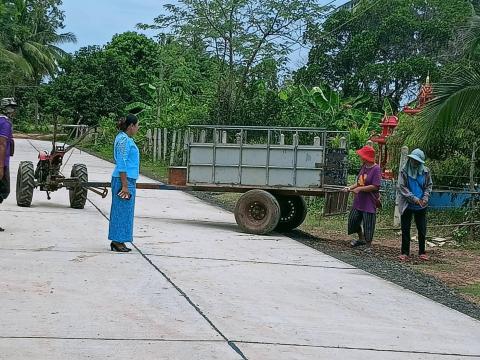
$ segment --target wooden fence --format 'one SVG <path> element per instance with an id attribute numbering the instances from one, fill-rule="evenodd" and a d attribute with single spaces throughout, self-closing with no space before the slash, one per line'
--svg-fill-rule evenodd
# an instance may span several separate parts
<path id="1" fill-rule="evenodd" d="M 175 165 L 185 166 L 187 158 L 187 149 L 189 132 L 185 130 L 169 130 L 165 128 L 156 128 L 154 129 L 149 129 L 146 134 L 143 149 L 143 153 L 152 157 L 153 161 L 162 161 L 170 166 Z"/>

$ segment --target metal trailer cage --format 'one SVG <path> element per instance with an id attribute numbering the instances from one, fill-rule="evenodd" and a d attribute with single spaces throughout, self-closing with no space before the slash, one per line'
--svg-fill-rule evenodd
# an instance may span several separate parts
<path id="1" fill-rule="evenodd" d="M 341 148 L 346 149 L 346 138 L 340 139 L 345 133 L 317 128 L 259 127 L 247 126 L 191 126 L 188 147 L 187 176 L 186 185 L 195 186 L 210 184 L 215 185 L 228 185 L 234 187 L 243 187 L 292 188 L 299 190 L 321 188 L 325 185 L 339 185 L 338 182 L 328 183 L 332 176 L 325 177 L 326 171 L 340 170 L 340 177 L 346 178 L 346 167 L 340 166 L 342 162 L 337 162 L 338 166 L 327 168 L 327 156 L 331 153 L 328 144 L 331 138 L 337 139 Z"/>

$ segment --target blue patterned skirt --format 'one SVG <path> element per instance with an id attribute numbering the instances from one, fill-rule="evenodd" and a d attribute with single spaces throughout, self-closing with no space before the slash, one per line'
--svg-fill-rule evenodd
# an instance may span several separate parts
<path id="1" fill-rule="evenodd" d="M 110 214 L 109 233 L 108 238 L 109 240 L 122 243 L 127 242 L 133 242 L 134 208 L 135 210 L 136 183 L 136 179 L 127 178 L 128 182 L 128 186 L 131 196 L 129 200 L 122 199 L 117 194 L 121 191 L 122 185 L 119 177 L 112 177 L 111 186 L 112 202 Z"/>

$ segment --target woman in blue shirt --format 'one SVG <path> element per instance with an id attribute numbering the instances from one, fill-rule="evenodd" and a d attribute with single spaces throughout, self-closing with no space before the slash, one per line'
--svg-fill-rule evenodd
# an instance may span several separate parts
<path id="1" fill-rule="evenodd" d="M 139 176 L 139 151 L 132 137 L 138 132 L 139 126 L 137 117 L 130 113 L 126 118 L 122 118 L 119 122 L 118 127 L 120 131 L 116 137 L 114 144 L 114 157 L 116 166 L 112 175 L 112 180 L 111 184 L 112 192 L 112 202 L 110 215 L 109 234 L 108 238 L 111 242 L 110 247 L 112 251 L 123 252 L 128 252 L 132 250 L 124 244 L 128 242 L 133 242 L 133 230 L 136 186 L 136 182 Z"/>
<path id="2" fill-rule="evenodd" d="M 410 233 L 412 217 L 414 218 L 418 233 L 419 251 L 419 258 L 422 260 L 428 260 L 428 256 L 426 253 L 425 248 L 427 225 L 426 213 L 431 192 L 433 186 L 429 169 L 424 165 L 425 161 L 425 156 L 423 151 L 419 149 L 415 149 L 408 157 L 409 158 L 401 173 L 399 184 L 399 208 L 401 216 L 402 240 L 402 245 L 400 259 L 402 261 L 407 261 L 410 254 L 410 246 L 411 238 Z"/>

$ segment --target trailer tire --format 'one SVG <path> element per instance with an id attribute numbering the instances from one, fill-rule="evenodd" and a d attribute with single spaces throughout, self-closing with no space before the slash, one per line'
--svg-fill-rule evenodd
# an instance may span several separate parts
<path id="1" fill-rule="evenodd" d="M 287 232 L 292 230 L 300 226 L 304 221 L 306 217 L 307 213 L 307 206 L 305 201 L 302 196 L 296 195 L 276 195 L 276 198 L 279 203 L 281 213 L 279 222 L 275 230 L 279 232 Z"/>
<path id="2" fill-rule="evenodd" d="M 71 208 L 78 209 L 83 209 L 86 203 L 88 190 L 84 187 L 78 185 L 69 189 L 69 194 L 70 204 Z M 80 182 L 88 182 L 88 173 L 86 165 L 82 164 L 74 164 L 71 173 L 71 177 L 78 178 Z"/>
<path id="3" fill-rule="evenodd" d="M 17 174 L 16 193 L 16 197 L 17 205 L 21 207 L 30 207 L 32 202 L 33 193 L 35 186 L 34 167 L 32 162 L 28 161 L 21 161 L 18 170 Z"/>
<path id="4" fill-rule="evenodd" d="M 276 227 L 280 218 L 280 205 L 273 195 L 263 190 L 254 189 L 256 190 L 251 190 L 242 195 L 237 202 L 234 213 L 236 221 L 241 230 L 247 233 L 263 235 L 273 231 Z"/>

